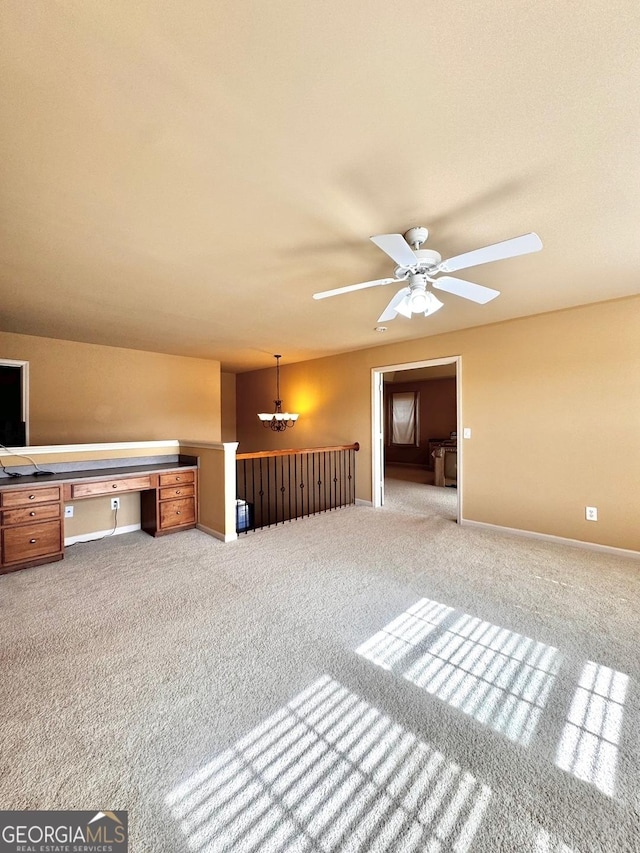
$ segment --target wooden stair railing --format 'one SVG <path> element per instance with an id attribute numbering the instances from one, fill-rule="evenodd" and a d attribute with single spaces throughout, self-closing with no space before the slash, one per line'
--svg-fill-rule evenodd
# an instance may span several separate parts
<path id="1" fill-rule="evenodd" d="M 355 503 L 355 454 L 359 449 L 359 443 L 346 445 L 241 453 L 236 455 L 237 502 L 236 513 L 236 531 L 245 533 L 311 515 L 332 510 Z"/>

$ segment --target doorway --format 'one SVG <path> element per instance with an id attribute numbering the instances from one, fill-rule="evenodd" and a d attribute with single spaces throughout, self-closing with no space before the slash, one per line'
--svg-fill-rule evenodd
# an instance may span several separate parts
<path id="1" fill-rule="evenodd" d="M 0 359 L 0 445 L 14 447 L 27 446 L 29 442 L 29 363 L 24 361 L 5 359 Z"/>
<path id="2" fill-rule="evenodd" d="M 455 429 L 449 432 L 456 432 L 457 448 L 457 506 L 456 519 L 459 524 L 462 517 L 462 484 L 463 470 L 462 447 L 461 356 L 453 356 L 409 363 L 383 366 L 372 369 L 372 500 L 374 508 L 384 506 L 385 482 L 385 458 L 386 442 L 389 429 L 388 409 L 385 405 L 385 375 L 399 375 L 402 380 L 413 376 L 417 379 L 431 372 L 435 376 L 445 372 L 455 378 Z M 415 447 L 423 459 L 423 464 L 427 465 L 430 448 L 423 437 Z M 432 438 L 450 438 L 450 436 L 428 436 Z"/>

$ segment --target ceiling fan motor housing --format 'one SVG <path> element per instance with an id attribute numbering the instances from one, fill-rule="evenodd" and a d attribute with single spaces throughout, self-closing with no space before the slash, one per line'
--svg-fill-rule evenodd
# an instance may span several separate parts
<path id="1" fill-rule="evenodd" d="M 421 249 L 414 252 L 418 262 L 410 266 L 400 266 L 396 268 L 395 273 L 396 278 L 401 279 L 405 279 L 414 275 L 433 274 L 437 272 L 437 268 L 441 261 L 441 255 L 435 250 Z"/>
<path id="2" fill-rule="evenodd" d="M 440 264 L 442 259 L 440 253 L 434 250 L 426 249 L 419 249 L 415 253 L 419 260 L 419 269 L 426 272 L 435 271 L 435 268 Z"/>

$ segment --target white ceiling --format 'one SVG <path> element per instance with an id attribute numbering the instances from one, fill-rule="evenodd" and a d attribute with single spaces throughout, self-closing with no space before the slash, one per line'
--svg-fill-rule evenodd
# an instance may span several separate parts
<path id="1" fill-rule="evenodd" d="M 10 331 L 220 359 L 227 371 L 271 366 L 273 352 L 282 352 L 284 363 L 640 293 L 640 5 L 637 0 L 515 3 L 496 0 L 411 2 L 349 1 L 135 0 L 33 2 L 3 0 L 0 18 L 0 93 L 4 110 L 0 139 L 0 329 Z M 500 289 L 502 296 L 483 307 L 444 293 L 445 308 L 430 318 L 395 319 L 384 334 L 374 332 L 377 317 L 395 291 L 393 285 L 314 302 L 312 292 L 391 275 L 394 264 L 367 239 L 372 234 L 405 230 L 416 223 L 432 230 L 428 245 L 446 257 L 530 231 L 542 236 L 544 251 L 462 272 L 460 277 Z"/>

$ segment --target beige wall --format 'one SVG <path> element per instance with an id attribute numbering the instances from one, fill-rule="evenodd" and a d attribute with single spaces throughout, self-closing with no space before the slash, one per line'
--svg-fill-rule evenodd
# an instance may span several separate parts
<path id="1" fill-rule="evenodd" d="M 236 401 L 238 452 L 250 452 L 267 449 L 298 448 L 343 444 L 361 440 L 365 432 L 369 432 L 370 380 L 368 369 L 370 351 L 361 351 L 356 353 L 281 366 L 281 390 L 283 409 L 300 413 L 300 418 L 294 428 L 281 433 L 275 433 L 263 427 L 257 417 L 257 412 L 270 412 L 274 410 L 275 384 L 275 368 L 237 374 Z M 342 374 L 351 370 L 357 370 L 357 377 Z M 352 389 L 357 392 L 356 399 L 351 398 Z M 365 388 L 362 381 L 365 374 Z"/>
<path id="2" fill-rule="evenodd" d="M 235 374 L 225 373 L 220 373 L 221 387 L 221 441 L 227 442 L 236 440 L 236 378 Z"/>
<path id="3" fill-rule="evenodd" d="M 30 445 L 38 445 L 164 439 L 196 439 L 206 441 L 219 441 L 221 436 L 220 380 L 220 362 L 0 332 L 0 357 L 28 361 L 30 377 Z"/>
<path id="4" fill-rule="evenodd" d="M 196 443 L 192 445 L 181 445 L 181 453 L 198 457 L 199 461 L 198 486 L 199 500 L 198 527 L 228 542 L 236 537 L 235 501 L 236 497 L 236 463 L 235 458 L 236 442 L 222 444 Z"/>
<path id="5" fill-rule="evenodd" d="M 299 447 L 359 441 L 357 494 L 360 498 L 371 499 L 371 368 L 456 355 L 462 356 L 462 397 L 463 425 L 472 429 L 472 438 L 463 442 L 464 518 L 640 551 L 640 296 L 583 307 L 281 367 L 281 392 L 285 407 L 302 413 L 295 428 L 278 435 L 261 428 L 255 413 L 272 406 L 274 369 L 241 374 L 237 378 L 237 433 L 241 452 L 279 447 Z M 584 506 L 598 506 L 599 522 L 584 521 Z"/>
<path id="6" fill-rule="evenodd" d="M 120 501 L 120 508 L 117 513 L 110 509 L 110 496 L 101 496 L 95 498 L 71 501 L 64 506 L 73 506 L 74 517 L 64 519 L 64 538 L 75 537 L 90 537 L 98 531 L 112 531 L 117 521 L 117 530 L 133 525 L 137 526 L 141 524 L 140 493 L 124 493 L 119 495 Z"/>

